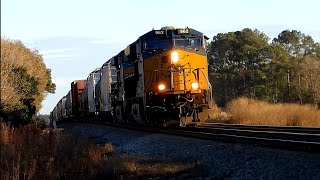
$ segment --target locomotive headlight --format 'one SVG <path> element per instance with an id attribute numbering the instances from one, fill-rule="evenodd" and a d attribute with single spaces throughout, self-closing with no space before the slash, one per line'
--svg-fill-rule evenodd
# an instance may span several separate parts
<path id="1" fill-rule="evenodd" d="M 165 85 L 163 84 L 159 84 L 158 87 L 159 90 L 161 91 L 165 90 Z"/>
<path id="2" fill-rule="evenodd" d="M 197 82 L 193 82 L 191 86 L 192 86 L 192 89 L 198 89 L 199 87 L 199 86 Z"/>
<path id="3" fill-rule="evenodd" d="M 179 56 L 178 52 L 175 51 L 171 53 L 171 63 L 174 64 L 178 62 L 179 60 Z"/>

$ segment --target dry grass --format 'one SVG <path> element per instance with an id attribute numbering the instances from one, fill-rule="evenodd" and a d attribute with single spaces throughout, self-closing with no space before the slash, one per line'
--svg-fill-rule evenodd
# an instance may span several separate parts
<path id="1" fill-rule="evenodd" d="M 240 124 L 268 125 L 283 126 L 301 126 L 320 127 L 320 110 L 314 106 L 310 105 L 288 104 L 274 104 L 261 101 L 258 101 L 246 98 L 239 98 L 229 103 L 227 107 L 227 113 L 231 115 L 225 122 Z"/>
<path id="2" fill-rule="evenodd" d="M 202 165 L 197 161 L 190 161 L 192 160 L 181 162 L 183 161 L 175 161 L 167 159 L 161 159 L 146 157 L 139 157 L 127 155 L 121 155 L 119 156 L 115 156 L 110 158 L 105 162 L 106 164 L 103 171 L 100 171 L 105 173 L 104 177 L 105 177 L 111 174 L 115 177 L 135 178 L 146 179 L 154 177 L 170 178 L 173 177 L 180 179 L 183 178 L 192 178 L 204 176 L 206 173 Z"/>
<path id="3" fill-rule="evenodd" d="M 34 125 L 29 125 L 18 128 L 12 128 L 9 124 L 1 123 L 1 179 L 5 180 L 8 179 L 85 179 L 89 177 L 93 177 L 98 173 L 98 169 L 104 160 L 102 155 L 112 151 L 112 146 L 108 145 L 98 146 L 89 142 L 86 138 L 74 136 L 62 131 L 54 131 L 51 129 L 44 129 L 38 128 Z"/>
<path id="4" fill-rule="evenodd" d="M 212 103 L 212 105 L 211 109 L 207 110 L 209 111 L 209 115 L 210 119 L 207 121 L 212 122 L 218 122 L 225 123 L 229 121 L 230 121 L 231 117 L 231 115 L 225 112 L 214 103 Z"/>
<path id="5" fill-rule="evenodd" d="M 1 178 L 2 180 L 29 179 L 117 179 L 121 178 L 134 179 L 138 178 L 143 179 L 155 177 L 198 177 L 203 175 L 204 171 L 199 162 L 193 161 L 189 161 L 179 162 L 168 160 L 143 157 L 137 157 L 125 155 L 114 155 L 110 154 L 113 150 L 113 146 L 109 144 L 96 145 L 91 142 L 86 138 L 70 134 L 61 130 L 57 131 L 46 128 L 39 128 L 34 125 L 29 125 L 18 128 L 14 128 L 7 123 L 1 123 Z"/>

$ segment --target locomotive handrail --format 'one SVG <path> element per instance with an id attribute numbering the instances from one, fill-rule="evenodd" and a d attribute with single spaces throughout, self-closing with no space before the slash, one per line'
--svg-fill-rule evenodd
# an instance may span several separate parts
<path id="1" fill-rule="evenodd" d="M 206 76 L 204 72 L 203 73 L 203 69 L 200 69 L 206 80 L 210 88 L 212 88 L 212 86 L 209 80 Z"/>

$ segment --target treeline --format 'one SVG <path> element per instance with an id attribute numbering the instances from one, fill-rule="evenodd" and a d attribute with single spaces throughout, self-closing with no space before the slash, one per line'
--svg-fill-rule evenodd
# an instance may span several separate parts
<path id="1" fill-rule="evenodd" d="M 209 74 L 213 89 L 214 98 L 218 105 L 223 106 L 228 102 L 238 97 L 246 97 L 269 101 L 270 102 L 290 102 L 303 104 L 307 103 L 320 105 L 320 46 L 319 42 L 314 42 L 312 37 L 296 30 L 284 30 L 277 37 L 272 40 L 262 32 L 256 30 L 244 29 L 240 31 L 224 33 L 220 33 L 215 36 L 210 44 L 208 55 L 209 61 Z"/>
<path id="2" fill-rule="evenodd" d="M 1 38 L 1 102 L 0 117 L 5 120 L 10 121 L 16 125 L 29 123 L 34 119 L 35 115 L 41 107 L 41 103 L 44 99 L 47 93 L 54 93 L 55 89 L 55 84 L 51 80 L 51 70 L 46 68 L 42 57 L 37 50 L 32 50 L 26 47 L 21 41 L 17 41 Z"/>

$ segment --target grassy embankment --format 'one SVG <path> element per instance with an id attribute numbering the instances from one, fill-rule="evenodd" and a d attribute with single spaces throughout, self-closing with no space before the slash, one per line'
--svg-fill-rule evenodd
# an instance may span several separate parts
<path id="1" fill-rule="evenodd" d="M 39 128 L 34 125 L 29 125 L 18 128 L 14 128 L 7 124 L 1 122 L 1 145 L 1 179 L 5 180 L 8 179 L 98 179 L 103 178 L 112 179 L 116 179 L 120 177 L 136 178 L 155 177 L 173 177 L 180 176 L 187 173 L 189 177 L 199 176 L 199 172 L 203 173 L 200 163 L 196 161 L 180 162 L 176 162 L 171 160 L 150 158 L 146 157 L 138 157 L 131 155 L 120 155 L 112 154 L 113 150 L 113 146 L 109 144 L 98 145 L 91 142 L 86 138 L 70 134 L 62 130 L 58 131 L 47 128 Z"/>
<path id="2" fill-rule="evenodd" d="M 220 122 L 238 124 L 265 125 L 284 126 L 301 126 L 320 127 L 320 110 L 314 106 L 310 105 L 302 105 L 296 104 L 280 103 L 276 104 L 244 98 L 240 98 L 230 102 L 227 106 L 224 112 L 217 107 L 214 108 L 212 114 L 213 119 L 212 122 Z"/>

